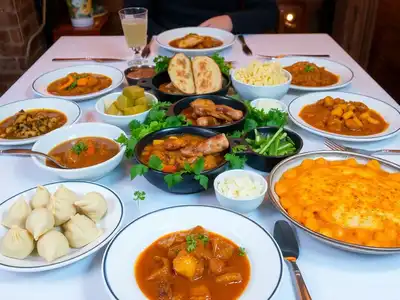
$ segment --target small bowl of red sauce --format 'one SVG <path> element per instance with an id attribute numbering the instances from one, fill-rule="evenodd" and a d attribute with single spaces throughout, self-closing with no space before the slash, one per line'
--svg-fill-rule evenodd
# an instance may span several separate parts
<path id="1" fill-rule="evenodd" d="M 129 85 L 136 85 L 140 79 L 146 79 L 151 78 L 156 74 L 154 66 L 146 65 L 142 65 L 138 66 L 133 66 L 129 68 L 124 71 L 125 75 L 125 77 Z"/>

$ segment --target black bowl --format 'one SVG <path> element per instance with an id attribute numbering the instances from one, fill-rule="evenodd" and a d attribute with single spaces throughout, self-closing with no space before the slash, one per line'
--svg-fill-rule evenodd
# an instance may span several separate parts
<path id="1" fill-rule="evenodd" d="M 128 77 L 128 74 L 133 71 L 138 69 L 142 69 L 146 68 L 155 70 L 154 69 L 154 66 L 146 65 L 142 65 L 138 66 L 134 66 L 130 67 L 124 71 L 125 77 L 127 81 L 129 86 L 133 85 L 137 85 L 139 80 L 144 79 L 149 79 L 153 78 L 153 76 L 150 78 L 134 78 Z"/>
<path id="2" fill-rule="evenodd" d="M 202 128 L 210 129 L 218 132 L 225 133 L 232 132 L 238 130 L 242 130 L 244 126 L 246 115 L 247 117 L 248 111 L 246 105 L 241 101 L 226 97 L 217 95 L 198 95 L 196 96 L 192 96 L 184 98 L 172 105 L 169 111 L 169 114 L 174 115 L 178 115 L 186 108 L 190 106 L 190 103 L 199 98 L 202 98 L 212 100 L 215 104 L 220 105 L 226 105 L 232 108 L 243 111 L 243 117 L 239 120 L 229 124 L 217 126 L 213 126 L 201 127 Z"/>
<path id="3" fill-rule="evenodd" d="M 267 156 L 261 155 L 253 151 L 245 140 L 246 138 L 255 139 L 255 131 L 253 130 L 246 133 L 243 137 L 239 139 L 235 139 L 231 140 L 232 146 L 239 144 L 246 145 L 248 146 L 248 150 L 243 153 L 247 158 L 246 164 L 255 169 L 266 172 L 270 172 L 278 163 L 287 158 L 294 155 L 298 154 L 301 150 L 303 146 L 303 141 L 301 137 L 295 132 L 285 128 L 284 130 L 287 134 L 292 140 L 295 144 L 296 149 L 297 149 L 295 153 L 289 155 L 277 156 Z M 269 126 L 265 127 L 260 127 L 256 128 L 259 133 L 266 134 L 274 134 L 280 128 L 273 126 Z"/>
<path id="4" fill-rule="evenodd" d="M 204 191 L 204 188 L 200 185 L 198 181 L 194 179 L 194 175 L 190 174 L 182 174 L 183 181 L 170 188 L 167 185 L 164 180 L 164 176 L 170 174 L 165 172 L 160 171 L 149 168 L 148 172 L 143 175 L 150 183 L 164 191 L 179 194 L 189 194 Z M 150 144 L 155 139 L 163 138 L 170 135 L 189 134 L 200 136 L 208 138 L 219 134 L 214 131 L 208 129 L 197 127 L 175 127 L 173 128 L 168 128 L 157 131 L 147 135 L 138 142 L 135 148 L 135 160 L 141 164 L 140 155 L 146 145 Z M 213 169 L 201 172 L 202 175 L 205 175 L 209 178 L 208 187 L 212 187 L 215 178 L 226 169 L 227 164 L 226 160 L 224 163 Z M 225 151 L 230 153 L 230 147 Z"/>
<path id="5" fill-rule="evenodd" d="M 159 101 L 175 103 L 183 98 L 191 96 L 187 94 L 173 94 L 165 93 L 159 90 L 159 86 L 162 84 L 171 82 L 170 78 L 167 71 L 156 74 L 153 78 L 141 79 L 136 83 L 140 86 L 146 89 L 152 89 L 155 95 Z M 231 84 L 231 80 L 229 76 L 222 74 L 223 78 L 223 84 L 221 89 L 213 93 L 210 93 L 210 95 L 219 95 L 223 96 L 226 95 Z"/>

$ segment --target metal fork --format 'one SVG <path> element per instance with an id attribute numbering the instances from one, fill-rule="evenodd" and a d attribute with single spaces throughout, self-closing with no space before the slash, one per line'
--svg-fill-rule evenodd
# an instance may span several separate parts
<path id="1" fill-rule="evenodd" d="M 151 37 L 150 41 L 147 43 L 143 50 L 141 54 L 142 58 L 146 58 L 150 55 L 151 51 L 151 45 L 153 41 L 153 37 Z"/>
<path id="2" fill-rule="evenodd" d="M 379 153 L 394 154 L 400 154 L 400 150 L 392 149 L 369 150 L 362 149 L 349 147 L 338 144 L 335 142 L 329 139 L 325 139 L 324 143 L 325 143 L 326 146 L 332 150 L 339 151 L 345 151 L 357 153 L 367 155 L 371 155 Z"/>

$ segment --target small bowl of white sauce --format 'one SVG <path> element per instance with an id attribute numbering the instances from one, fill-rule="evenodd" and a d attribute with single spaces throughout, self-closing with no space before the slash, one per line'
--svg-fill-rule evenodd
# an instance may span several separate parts
<path id="1" fill-rule="evenodd" d="M 241 213 L 248 213 L 258 208 L 264 200 L 268 185 L 266 179 L 262 176 L 255 172 L 247 170 L 230 170 L 224 172 L 217 176 L 214 182 L 214 187 L 217 199 L 222 206 Z"/>
<path id="2" fill-rule="evenodd" d="M 257 98 L 250 102 L 250 105 L 255 108 L 259 110 L 264 110 L 265 113 L 267 113 L 272 109 L 277 109 L 287 113 L 288 109 L 288 108 L 286 104 L 279 100 L 270 98 Z"/>

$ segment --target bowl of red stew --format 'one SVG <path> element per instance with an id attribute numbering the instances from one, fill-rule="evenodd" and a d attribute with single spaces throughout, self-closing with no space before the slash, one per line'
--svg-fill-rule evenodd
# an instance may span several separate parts
<path id="1" fill-rule="evenodd" d="M 32 150 L 44 153 L 50 156 L 58 162 L 68 168 L 65 169 L 61 168 L 49 160 L 36 157 L 32 157 L 35 164 L 40 168 L 53 173 L 64 179 L 77 180 L 99 179 L 113 170 L 119 165 L 123 158 L 125 148 L 115 141 L 121 134 L 126 135 L 123 131 L 117 127 L 112 125 L 100 123 L 81 123 L 55 130 L 40 139 L 33 145 Z"/>
<path id="2" fill-rule="evenodd" d="M 202 127 L 223 133 L 233 132 L 234 131 L 243 129 L 246 117 L 248 113 L 247 107 L 243 102 L 232 98 L 216 95 L 200 95 L 194 96 L 187 97 L 173 104 L 169 112 L 172 115 L 184 115 L 189 122 L 194 126 Z"/>
<path id="3" fill-rule="evenodd" d="M 212 187 L 214 178 L 226 169 L 227 163 L 223 156 L 231 150 L 229 142 L 225 135 L 208 129 L 196 127 L 174 127 L 160 130 L 147 135 L 138 142 L 135 149 L 135 160 L 148 168 L 147 172 L 142 175 L 152 184 L 158 188 L 167 192 L 182 194 L 187 194 L 200 192 Z"/>
<path id="4" fill-rule="evenodd" d="M 136 85 L 140 79 L 149 79 L 154 77 L 156 73 L 155 70 L 154 66 L 146 65 L 142 65 L 138 66 L 133 66 L 129 68 L 124 71 L 125 77 L 129 85 Z"/>

